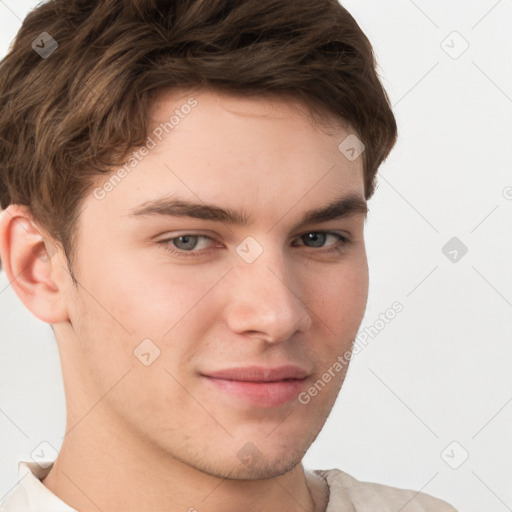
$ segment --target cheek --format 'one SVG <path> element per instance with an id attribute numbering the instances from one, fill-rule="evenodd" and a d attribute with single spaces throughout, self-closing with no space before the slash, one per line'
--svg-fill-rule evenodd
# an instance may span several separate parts
<path id="1" fill-rule="evenodd" d="M 362 320 L 366 307 L 368 292 L 368 269 L 365 260 L 356 265 L 332 271 L 324 275 L 322 287 L 316 284 L 316 292 L 311 293 L 310 297 L 314 297 L 313 302 L 314 311 L 335 333 L 356 334 Z"/>
<path id="2" fill-rule="evenodd" d="M 192 280 L 187 280 L 178 272 L 160 272 L 153 268 L 138 267 L 129 269 L 113 268 L 109 271 L 105 270 L 100 279 L 92 279 L 88 281 L 88 294 L 83 294 L 86 309 L 90 317 L 95 320 L 102 329 L 112 329 L 118 332 L 118 337 L 130 337 L 134 342 L 138 339 L 151 338 L 160 339 L 184 317 L 191 312 L 194 306 L 206 291 L 207 283 L 196 283 Z"/>

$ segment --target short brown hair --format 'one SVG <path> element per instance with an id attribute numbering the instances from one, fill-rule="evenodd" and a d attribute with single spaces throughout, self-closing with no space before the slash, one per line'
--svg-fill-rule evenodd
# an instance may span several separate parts
<path id="1" fill-rule="evenodd" d="M 374 194 L 377 170 L 392 148 L 397 138 L 397 125 L 386 94 L 377 75 L 375 58 L 371 44 L 351 15 L 335 0 L 50 0 L 41 4 L 27 15 L 9 52 L 0 64 L 0 204 L 3 209 L 12 203 L 26 205 L 34 218 L 63 248 L 72 272 L 73 236 L 82 203 L 91 190 L 95 176 L 111 173 L 113 166 L 122 165 L 130 149 L 142 145 L 147 137 L 149 105 L 156 93 L 165 89 L 205 88 L 233 94 L 252 95 L 273 94 L 300 100 L 321 122 L 322 112 L 350 124 L 365 145 L 363 156 L 366 199 Z M 54 53 L 42 59 L 33 45 L 45 31 L 58 43 Z"/>

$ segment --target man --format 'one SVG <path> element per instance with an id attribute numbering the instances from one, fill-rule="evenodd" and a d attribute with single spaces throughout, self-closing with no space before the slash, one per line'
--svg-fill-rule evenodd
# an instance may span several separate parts
<path id="1" fill-rule="evenodd" d="M 59 347 L 67 407 L 67 428 L 57 460 L 20 463 L 20 482 L 3 502 L 3 512 L 55 510 L 246 511 L 454 511 L 450 505 L 426 494 L 360 481 L 337 469 L 306 471 L 300 462 L 328 418 L 346 374 L 351 348 L 367 305 L 368 271 L 363 233 L 368 199 L 373 195 L 376 172 L 396 141 L 396 123 L 377 75 L 371 46 L 352 17 L 336 1 L 106 0 L 53 0 L 39 6 L 26 19 L 9 54 L 0 65 L 0 144 L 1 259 L 15 292 L 34 315 L 52 326 Z"/>

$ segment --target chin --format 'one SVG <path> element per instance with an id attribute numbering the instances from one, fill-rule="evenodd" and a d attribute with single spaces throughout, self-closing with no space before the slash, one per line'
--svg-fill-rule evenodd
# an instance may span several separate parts
<path id="1" fill-rule="evenodd" d="M 185 463 L 203 472 L 218 478 L 234 480 L 261 480 L 275 478 L 288 472 L 300 463 L 309 445 L 305 447 L 289 446 L 283 446 L 279 449 L 262 446 L 258 447 L 250 442 L 246 442 L 239 450 L 233 451 L 229 449 L 217 454 L 214 449 L 207 454 L 203 453 L 203 457 L 192 460 L 180 459 Z"/>
<path id="2" fill-rule="evenodd" d="M 302 456 L 298 454 L 296 457 L 292 457 L 288 454 L 285 459 L 281 458 L 275 459 L 262 457 L 258 460 L 239 464 L 233 467 L 220 470 L 216 476 L 234 480 L 262 480 L 274 478 L 282 475 L 290 471 L 302 460 Z"/>

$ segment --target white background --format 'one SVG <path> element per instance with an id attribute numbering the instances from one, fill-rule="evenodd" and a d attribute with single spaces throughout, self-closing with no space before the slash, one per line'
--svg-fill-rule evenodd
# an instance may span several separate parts
<path id="1" fill-rule="evenodd" d="M 512 373 L 509 366 L 512 360 L 512 1 L 352 0 L 344 2 L 374 46 L 383 82 L 390 96 L 399 125 L 399 142 L 380 172 L 379 188 L 371 202 L 366 234 L 370 271 L 370 298 L 360 332 L 372 325 L 397 300 L 405 309 L 375 335 L 355 358 L 338 401 L 326 425 L 305 458 L 305 466 L 315 469 L 341 468 L 359 479 L 419 490 L 444 498 L 463 512 L 503 512 L 512 508 Z M 44 439 L 59 449 L 64 429 L 64 400 L 58 356 L 51 328 L 28 314 L 1 273 L 0 288 L 0 500 L 17 483 L 17 460 L 30 460 L 30 452 Z M 28 9 L 38 2 L 23 0 L 0 0 L 0 55 L 5 53 Z M 453 263 L 441 249 L 454 236 L 469 249 L 465 255 Z M 457 469 L 450 468 L 461 463 L 466 452 L 470 457 Z M 464 46 L 466 39 L 469 49 L 454 59 Z"/>

